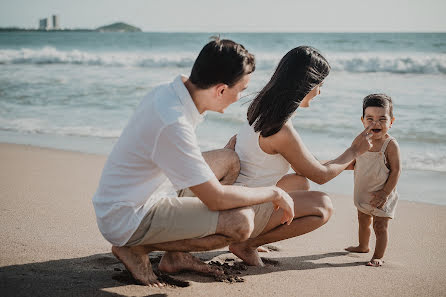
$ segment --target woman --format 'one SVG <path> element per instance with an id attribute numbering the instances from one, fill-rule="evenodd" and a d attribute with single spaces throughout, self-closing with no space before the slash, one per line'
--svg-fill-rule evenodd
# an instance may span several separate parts
<path id="1" fill-rule="evenodd" d="M 324 80 L 330 71 L 330 66 L 324 57 L 314 48 L 307 46 L 300 46 L 289 51 L 281 60 L 271 79 L 250 104 L 247 114 L 247 123 L 240 129 L 237 138 L 233 137 L 226 147 L 235 149 L 240 159 L 240 173 L 235 184 L 251 187 L 271 186 L 275 185 L 290 193 L 295 203 L 295 218 L 290 226 L 281 226 L 280 221 L 283 211 L 265 212 L 267 222 L 263 230 L 257 238 L 252 238 L 244 242 L 231 245 L 230 250 L 251 265 L 260 265 L 256 248 L 265 243 L 270 242 L 286 233 L 288 237 L 294 237 L 311 231 L 319 227 L 327 221 L 330 215 L 325 221 L 317 220 L 318 214 L 325 193 L 308 191 L 309 185 L 307 178 L 319 184 L 325 183 L 341 173 L 364 149 L 358 149 L 364 145 L 364 138 L 369 141 L 368 128 L 357 137 L 349 148 L 337 158 L 323 164 L 314 158 L 301 139 L 290 120 L 298 107 L 309 107 L 311 101 L 319 94 Z M 291 166 L 296 173 L 287 174 Z M 294 224 L 294 228 L 289 228 Z"/>

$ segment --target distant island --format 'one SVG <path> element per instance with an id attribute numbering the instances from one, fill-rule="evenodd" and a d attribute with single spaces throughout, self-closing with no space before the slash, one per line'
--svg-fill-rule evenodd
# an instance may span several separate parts
<path id="1" fill-rule="evenodd" d="M 37 32 L 90 32 L 143 32 L 140 28 L 121 22 L 117 22 L 110 25 L 100 27 L 96 29 L 54 29 L 50 30 L 34 29 L 29 29 L 14 27 L 0 28 L 0 32 L 14 32 L 19 31 L 32 32 L 36 31 Z"/>
<path id="2" fill-rule="evenodd" d="M 141 29 L 127 24 L 122 22 L 118 22 L 110 25 L 100 27 L 95 30 L 95 31 L 104 32 L 142 32 L 142 30 Z"/>

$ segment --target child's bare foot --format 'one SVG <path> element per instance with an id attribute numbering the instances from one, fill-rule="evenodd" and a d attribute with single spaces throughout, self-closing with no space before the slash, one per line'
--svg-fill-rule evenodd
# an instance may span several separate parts
<path id="1" fill-rule="evenodd" d="M 141 252 L 136 248 L 128 247 L 122 247 L 112 246 L 112 252 L 115 257 L 123 263 L 127 270 L 128 270 L 135 280 L 142 284 L 147 286 L 158 287 L 163 287 L 165 284 L 159 281 L 153 271 L 151 265 L 148 254 Z"/>
<path id="2" fill-rule="evenodd" d="M 182 271 L 193 271 L 197 272 L 216 276 L 220 276 L 224 274 L 224 271 L 212 266 L 202 262 L 199 259 L 188 253 L 182 252 L 165 252 L 158 266 L 159 270 L 168 273 L 174 273 Z"/>
<path id="3" fill-rule="evenodd" d="M 381 259 L 375 259 L 375 258 L 371 260 L 365 265 L 368 266 L 375 267 L 379 267 L 383 265 L 384 261 Z"/>
<path id="4" fill-rule="evenodd" d="M 369 252 L 369 248 L 367 247 L 355 246 L 351 246 L 347 248 L 345 248 L 346 251 L 358 253 L 367 253 Z"/>
<path id="5" fill-rule="evenodd" d="M 264 264 L 260 257 L 259 258 L 257 247 L 249 247 L 242 243 L 238 243 L 236 244 L 232 244 L 229 246 L 229 250 L 234 254 L 241 259 L 247 264 L 253 266 L 259 266 L 263 268 Z"/>

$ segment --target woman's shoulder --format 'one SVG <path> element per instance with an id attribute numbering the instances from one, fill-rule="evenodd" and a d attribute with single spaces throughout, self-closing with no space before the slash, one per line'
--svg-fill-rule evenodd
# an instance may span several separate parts
<path id="1" fill-rule="evenodd" d="M 299 135 L 298 134 L 297 131 L 296 131 L 291 122 L 292 121 L 288 121 L 288 122 L 284 124 L 280 130 L 274 135 L 272 136 L 275 136 L 280 139 L 285 141 L 294 138 Z"/>
<path id="2" fill-rule="evenodd" d="M 264 139 L 266 140 L 275 151 L 279 152 L 283 150 L 283 148 L 285 148 L 296 144 L 296 142 L 300 143 L 300 138 L 297 131 L 296 131 L 291 122 L 287 122 L 277 133 Z"/>

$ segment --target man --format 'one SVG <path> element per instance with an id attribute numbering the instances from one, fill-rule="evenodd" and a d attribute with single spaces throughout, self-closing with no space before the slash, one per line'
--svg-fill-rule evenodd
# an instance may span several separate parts
<path id="1" fill-rule="evenodd" d="M 169 273 L 185 270 L 191 270 L 209 273 L 220 273 L 186 252 L 211 250 L 231 245 L 231 251 L 248 263 L 254 265 L 262 265 L 256 250 L 239 243 L 253 237 L 260 244 L 276 241 L 306 233 L 323 225 L 331 215 L 331 204 L 329 198 L 322 193 L 314 192 L 310 195 L 317 207 L 307 214 L 314 217 L 314 223 L 300 226 L 300 222 L 295 222 L 296 227 L 283 229 L 283 224 L 291 225 L 295 216 L 293 197 L 277 187 L 252 188 L 224 185 L 233 183 L 238 175 L 239 165 L 237 155 L 232 150 L 221 150 L 207 153 L 204 158 L 200 151 L 194 129 L 201 119 L 201 114 L 206 111 L 224 112 L 225 108 L 239 99 L 241 93 L 247 86 L 255 66 L 254 56 L 241 45 L 229 40 L 215 39 L 204 46 L 194 64 L 190 77 L 178 76 L 172 83 L 160 86 L 151 91 L 142 101 L 127 125 L 106 162 L 98 188 L 93 200 L 99 228 L 104 237 L 113 245 L 112 252 L 122 262 L 137 281 L 149 286 L 163 286 L 151 269 L 148 253 L 155 250 L 166 251 L 159 265 L 160 270 Z M 167 178 L 178 189 L 190 188 L 197 197 L 160 197 L 156 191 Z M 274 220 L 270 219 L 273 208 L 280 209 L 280 216 Z"/>

